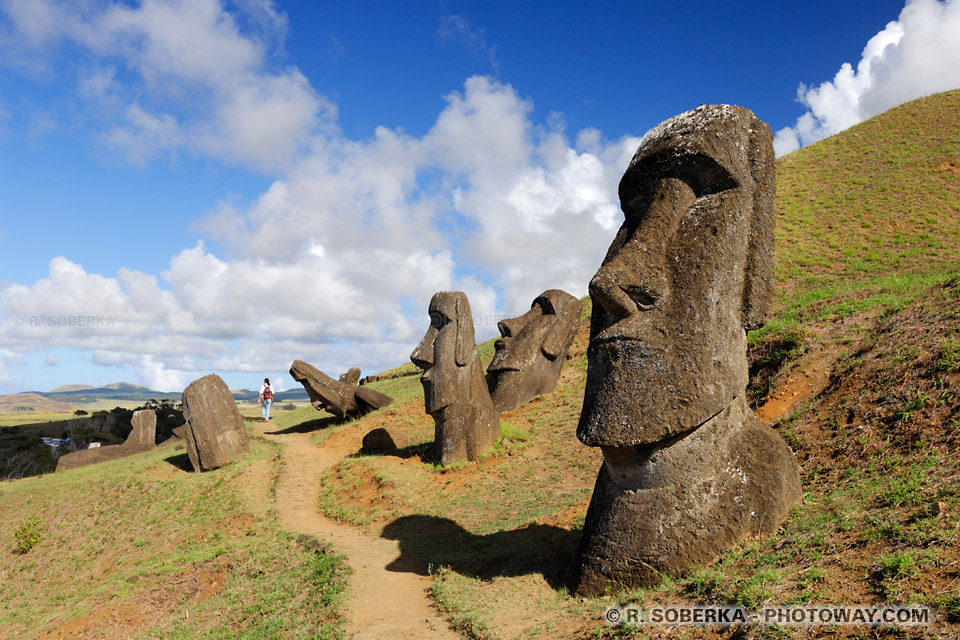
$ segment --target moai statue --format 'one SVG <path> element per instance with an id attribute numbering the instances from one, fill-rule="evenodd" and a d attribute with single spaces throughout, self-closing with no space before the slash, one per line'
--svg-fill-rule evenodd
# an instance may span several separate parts
<path id="1" fill-rule="evenodd" d="M 347 372 L 340 375 L 339 377 L 339 381 L 350 386 L 357 386 L 360 378 L 361 370 L 357 367 L 352 367 Z"/>
<path id="2" fill-rule="evenodd" d="M 501 413 L 520 407 L 535 396 L 551 392 L 556 387 L 566 354 L 577 332 L 582 306 L 577 298 L 559 289 L 550 289 L 535 298 L 528 312 L 518 317 L 500 321 L 498 325 L 502 338 L 495 343 L 496 352 L 487 369 L 487 381 L 495 408 Z"/>
<path id="3" fill-rule="evenodd" d="M 302 384 L 307 393 L 312 405 L 319 411 L 324 410 L 341 419 L 358 417 L 392 404 L 393 398 L 369 388 L 357 387 L 360 373 L 359 368 L 353 368 L 340 376 L 341 380 L 335 380 L 305 361 L 295 359 L 289 371 L 294 380 Z"/>
<path id="4" fill-rule="evenodd" d="M 746 108 L 708 104 L 663 122 L 644 138 L 619 184 L 619 195 L 625 220 L 589 288 L 593 303 L 585 396 L 577 434 L 584 445 L 601 447 L 604 459 L 588 511 L 578 554 L 574 587 L 580 595 L 598 595 L 608 588 L 649 586 L 690 566 L 711 562 L 722 551 L 746 537 L 774 532 L 800 494 L 799 468 L 793 454 L 782 438 L 758 419 L 744 399 L 748 376 L 746 331 L 764 323 L 772 290 L 775 164 L 770 128 Z"/>
<path id="5" fill-rule="evenodd" d="M 132 430 L 123 446 L 127 448 L 134 448 L 143 446 L 152 447 L 155 445 L 155 440 L 157 416 L 155 410 L 138 410 L 133 413 L 131 418 Z"/>
<path id="6" fill-rule="evenodd" d="M 430 326 L 424 338 L 411 355 L 411 361 L 423 370 L 421 381 L 424 390 L 425 410 L 435 419 L 435 445 L 441 464 L 446 465 L 457 462 L 477 460 L 499 440 L 501 433 L 498 412 L 494 409 L 484 377 L 475 338 L 472 314 L 467 297 L 463 292 L 437 292 L 432 298 L 429 306 Z"/>
<path id="7" fill-rule="evenodd" d="M 240 458 L 251 450 L 252 445 L 233 396 L 225 382 L 215 374 L 210 374 L 190 383 L 182 393 L 182 408 L 186 423 L 172 432 L 185 441 L 188 457 L 195 472 L 209 471 L 219 468 Z"/>

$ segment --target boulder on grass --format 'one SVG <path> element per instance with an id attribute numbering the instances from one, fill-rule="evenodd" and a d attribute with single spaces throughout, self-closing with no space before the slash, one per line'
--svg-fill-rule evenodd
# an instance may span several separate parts
<path id="1" fill-rule="evenodd" d="M 193 382 L 183 391 L 182 398 L 183 414 L 187 422 L 173 432 L 185 441 L 189 459 L 196 472 L 213 470 L 235 461 L 250 451 L 251 443 L 235 401 L 225 382 L 218 375 L 210 374 Z"/>

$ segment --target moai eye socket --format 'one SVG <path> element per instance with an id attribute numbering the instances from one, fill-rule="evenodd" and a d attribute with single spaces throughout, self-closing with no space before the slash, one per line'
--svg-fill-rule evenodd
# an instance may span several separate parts
<path id="1" fill-rule="evenodd" d="M 638 310 L 643 311 L 651 310 L 659 300 L 659 296 L 653 292 L 643 287 L 634 285 L 635 286 L 620 287 L 636 305 Z"/>

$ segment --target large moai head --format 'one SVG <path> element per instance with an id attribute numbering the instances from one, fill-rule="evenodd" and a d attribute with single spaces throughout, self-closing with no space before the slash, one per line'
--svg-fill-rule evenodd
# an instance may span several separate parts
<path id="1" fill-rule="evenodd" d="M 431 415 L 461 400 L 463 393 L 468 386 L 467 381 L 474 362 L 478 359 L 472 313 L 466 293 L 445 291 L 436 293 L 432 298 L 429 307 L 430 326 L 422 341 L 411 355 L 411 359 L 423 372 L 421 378 L 424 394 L 426 412 Z"/>
<path id="2" fill-rule="evenodd" d="M 577 594 L 598 595 L 610 589 L 649 586 L 694 564 L 702 564 L 745 537 L 772 533 L 800 496 L 799 468 L 787 444 L 751 411 L 743 395 L 747 382 L 746 331 L 761 324 L 769 305 L 773 272 L 774 160 L 771 131 L 746 108 L 708 104 L 665 121 L 644 138 L 620 183 L 620 197 L 625 220 L 589 288 L 593 303 L 586 389 L 577 435 L 584 444 L 601 447 L 604 458 L 584 524 L 574 579 Z"/>
<path id="3" fill-rule="evenodd" d="M 502 336 L 495 344 L 495 354 L 487 369 L 488 383 L 495 408 L 501 412 L 509 411 L 522 405 L 537 395 L 550 392 L 555 388 L 567 352 L 576 334 L 582 307 L 581 302 L 575 297 L 560 289 L 550 289 L 535 298 L 529 311 L 518 317 L 500 321 L 498 327 Z"/>
<path id="4" fill-rule="evenodd" d="M 775 168 L 769 127 L 744 108 L 725 105 L 705 105 L 665 121 L 645 137 L 620 182 L 619 193 L 625 220 L 589 287 L 593 303 L 587 388 L 577 436 L 587 445 L 621 447 L 659 442 L 698 426 L 725 408 L 747 385 L 746 330 L 761 325 L 770 302 L 772 279 Z"/>
<path id="5" fill-rule="evenodd" d="M 475 339 L 472 312 L 466 295 L 462 292 L 437 292 L 432 298 L 429 306 L 430 326 L 421 342 L 411 355 L 412 362 L 422 369 L 421 381 L 424 391 L 425 411 L 434 418 L 436 425 L 435 445 L 442 464 L 478 459 L 493 446 L 500 435 L 499 417 L 495 411 L 485 382 Z"/>

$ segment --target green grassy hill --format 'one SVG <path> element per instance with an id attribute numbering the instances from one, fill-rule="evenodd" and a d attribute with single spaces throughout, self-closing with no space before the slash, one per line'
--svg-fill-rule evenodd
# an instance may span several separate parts
<path id="1" fill-rule="evenodd" d="M 431 574 L 435 602 L 467 638 L 756 637 L 958 637 L 960 633 L 960 452 L 960 173 L 960 91 L 915 100 L 778 161 L 776 305 L 768 325 L 750 335 L 753 401 L 798 453 L 805 496 L 775 536 L 738 545 L 712 563 L 654 587 L 605 598 L 572 598 L 564 585 L 602 456 L 574 437 L 585 377 L 589 301 L 556 391 L 502 416 L 504 439 L 488 459 L 446 470 L 432 460 L 433 420 L 425 414 L 417 376 L 398 376 L 371 385 L 397 399 L 393 406 L 339 425 L 308 407 L 277 414 L 277 431 L 312 431 L 317 445 L 344 453 L 340 463 L 326 471 L 316 507 L 369 533 L 399 541 L 404 569 Z M 133 637 L 332 637 L 336 630 L 341 573 L 337 558 L 280 530 L 269 506 L 279 463 L 275 444 L 257 438 L 255 454 L 238 464 L 203 475 L 182 472 L 183 454 L 169 448 L 72 472 L 0 484 L 0 623 L 0 637 L 95 636 L 98 623 Z M 748 630 L 612 629 L 601 622 L 602 612 L 612 603 L 844 604 L 911 603 L 932 607 L 935 626 L 912 630 L 769 628 Z M 392 428 L 406 440 L 400 450 L 378 456 L 360 452 L 362 434 L 379 427 Z M 36 531 L 34 547 L 22 555 L 13 550 Z M 486 361 L 492 356 L 492 341 L 480 346 Z"/>
<path id="2" fill-rule="evenodd" d="M 145 454 L 61 473 L 0 483 L 0 638 L 182 638 L 335 638 L 339 630 L 338 605 L 344 586 L 340 559 L 316 542 L 281 531 L 271 510 L 271 493 L 278 470 L 277 447 L 259 439 L 252 454 L 228 468 L 205 474 L 190 473 L 186 454 L 169 443 Z"/>

